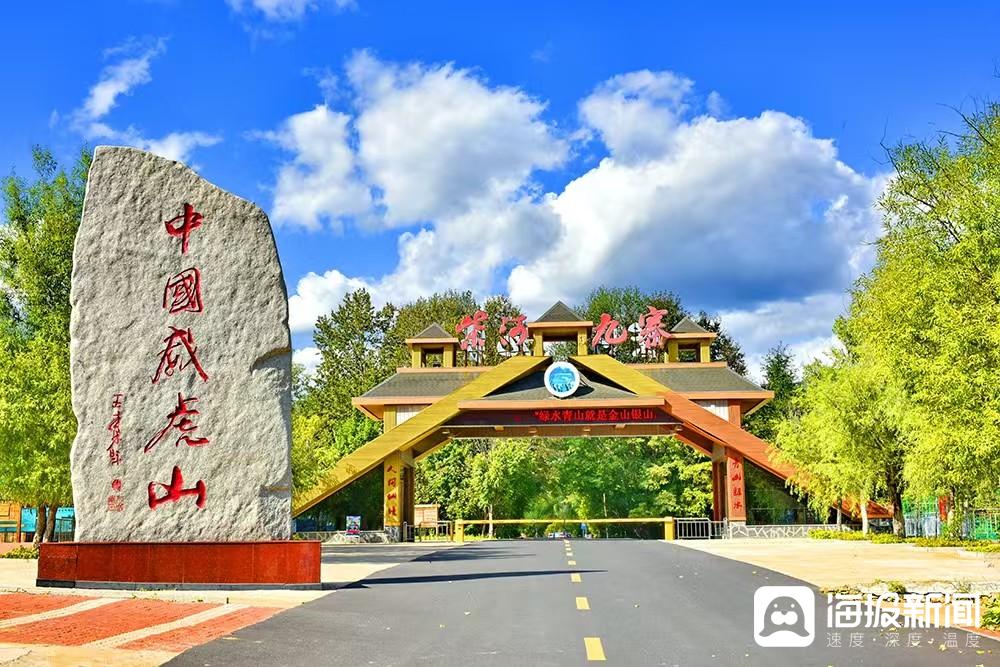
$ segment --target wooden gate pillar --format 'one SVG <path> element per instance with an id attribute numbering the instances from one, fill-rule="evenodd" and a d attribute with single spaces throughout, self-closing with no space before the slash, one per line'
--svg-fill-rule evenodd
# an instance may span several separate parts
<path id="1" fill-rule="evenodd" d="M 393 452 L 383 462 L 384 486 L 384 528 L 390 541 L 397 542 L 402 539 L 400 528 L 401 528 L 404 487 L 404 464 L 400 452 Z"/>
<path id="2" fill-rule="evenodd" d="M 719 445 L 715 445 L 712 454 L 712 520 L 717 521 L 721 521 L 726 517 L 727 499 L 727 487 L 726 483 L 727 477 L 725 465 L 726 465 L 725 448 Z"/>

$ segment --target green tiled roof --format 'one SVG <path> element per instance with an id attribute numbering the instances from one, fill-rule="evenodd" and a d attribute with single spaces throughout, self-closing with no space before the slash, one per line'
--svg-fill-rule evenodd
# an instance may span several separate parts
<path id="1" fill-rule="evenodd" d="M 572 322 L 583 321 L 583 318 L 561 301 L 558 301 L 541 316 L 533 322 Z"/>
<path id="2" fill-rule="evenodd" d="M 660 368 L 635 368 L 648 377 L 680 393 L 719 391 L 763 391 L 760 387 L 728 368 L 692 363 L 686 367 Z M 478 377 L 479 373 L 463 371 L 430 371 L 426 372 L 399 372 L 365 393 L 363 398 L 387 398 L 408 396 L 435 397 L 447 395 Z M 536 373 L 496 391 L 489 398 L 528 400 L 548 398 L 549 394 L 544 387 L 541 373 Z M 589 372 L 583 376 L 584 384 L 589 385 L 593 394 L 586 396 L 579 392 L 576 398 L 617 398 L 634 395 L 618 388 Z"/>
<path id="3" fill-rule="evenodd" d="M 438 324 L 434 323 L 425 328 L 425 329 L 412 338 L 419 339 L 428 339 L 453 338 L 454 336 L 448 333 Z"/>
<path id="4" fill-rule="evenodd" d="M 684 316 L 670 331 L 674 333 L 712 333 L 707 330 L 696 323 L 687 316 Z"/>
<path id="5" fill-rule="evenodd" d="M 447 395 L 477 378 L 481 374 L 473 372 L 448 372 L 435 371 L 431 372 L 399 372 L 374 387 L 363 395 L 364 398 L 386 398 L 406 396 L 422 396 L 433 397 Z"/>
<path id="6" fill-rule="evenodd" d="M 684 367 L 664 368 L 652 368 L 646 369 L 639 366 L 635 368 L 652 379 L 680 393 L 711 391 L 763 391 L 760 387 L 726 367 L 705 366 L 698 363 L 691 363 L 689 368 Z"/>

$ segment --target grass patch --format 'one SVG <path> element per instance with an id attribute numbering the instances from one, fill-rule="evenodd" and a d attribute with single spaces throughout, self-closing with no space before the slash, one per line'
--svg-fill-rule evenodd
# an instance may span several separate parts
<path id="1" fill-rule="evenodd" d="M 983 627 L 995 630 L 1000 630 L 1000 596 L 995 595 L 987 598 L 983 598 L 982 603 L 982 615 L 981 620 Z"/>
<path id="2" fill-rule="evenodd" d="M 0 554 L 0 558 L 17 559 L 37 559 L 39 556 L 39 548 L 23 546 L 19 546 L 3 554 Z"/>
<path id="3" fill-rule="evenodd" d="M 840 531 L 819 529 L 809 530 L 808 536 L 813 539 L 818 539 L 852 541 L 869 541 L 876 544 L 909 543 L 916 546 L 933 548 L 942 547 L 957 547 L 976 552 L 1000 552 L 1000 542 L 985 540 L 963 539 L 948 537 L 916 537 L 902 538 L 893 534 L 881 533 L 870 533 L 866 535 L 859 531 Z"/>

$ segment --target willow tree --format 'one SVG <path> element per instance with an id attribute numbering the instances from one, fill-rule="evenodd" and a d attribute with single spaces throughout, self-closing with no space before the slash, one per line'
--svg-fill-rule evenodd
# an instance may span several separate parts
<path id="1" fill-rule="evenodd" d="M 907 443 L 898 426 L 899 398 L 886 388 L 876 369 L 844 354 L 836 354 L 833 364 L 813 363 L 805 368 L 803 384 L 792 401 L 791 414 L 777 423 L 777 460 L 793 464 L 798 471 L 790 480 L 795 488 L 807 495 L 810 505 L 818 512 L 825 513 L 830 506 L 838 506 L 844 501 L 857 502 L 867 531 L 867 503 L 872 500 L 891 506 L 893 513 L 893 531 L 898 535 L 906 535 L 901 505 L 905 489 L 903 469 Z"/>

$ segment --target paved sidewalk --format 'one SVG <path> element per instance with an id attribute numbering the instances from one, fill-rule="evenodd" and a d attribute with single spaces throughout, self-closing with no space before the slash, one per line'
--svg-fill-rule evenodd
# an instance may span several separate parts
<path id="1" fill-rule="evenodd" d="M 411 545 L 324 545 L 320 575 L 325 590 L 168 591 L 36 588 L 37 561 L 0 559 L 0 665 L 30 666 L 35 665 L 160 665 L 187 649 L 215 639 L 228 637 L 238 630 L 262 621 L 278 613 L 332 593 L 343 586 L 422 555 L 451 547 L 447 543 Z"/>
<path id="2" fill-rule="evenodd" d="M 875 544 L 864 541 L 789 539 L 677 540 L 673 544 L 756 565 L 798 578 L 824 589 L 847 587 L 862 588 L 874 585 L 878 582 L 897 581 L 907 585 L 908 590 L 918 592 L 968 586 L 975 592 L 1000 592 L 1000 554 L 975 553 L 956 548 L 929 548 L 906 544 Z"/>

